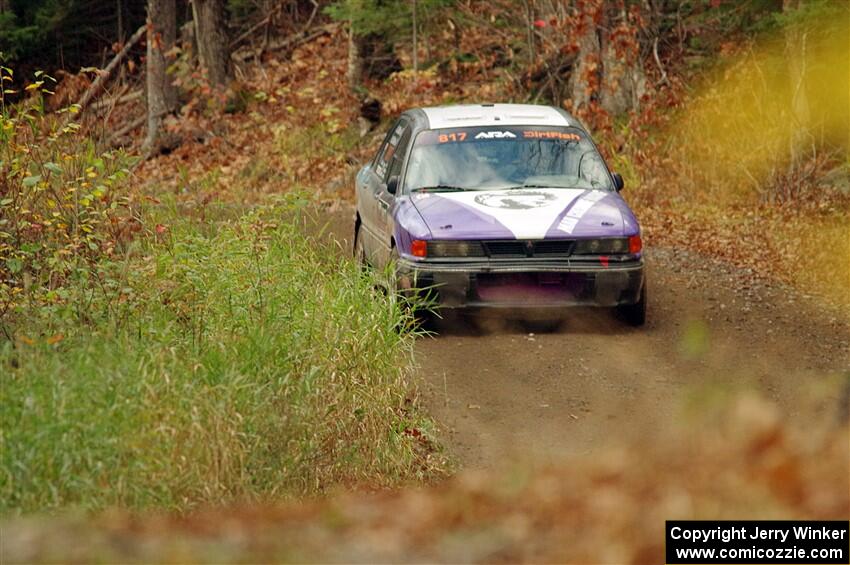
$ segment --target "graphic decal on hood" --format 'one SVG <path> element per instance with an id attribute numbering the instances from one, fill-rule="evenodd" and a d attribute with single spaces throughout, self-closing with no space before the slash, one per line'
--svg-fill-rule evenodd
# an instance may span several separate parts
<path id="1" fill-rule="evenodd" d="M 450 200 L 464 205 L 494 218 L 505 227 L 518 239 L 542 239 L 565 208 L 587 191 L 580 189 L 515 189 L 511 190 L 454 192 L 435 194 L 434 197 Z M 601 199 L 606 193 L 599 191 L 590 191 L 599 193 Z"/>
<path id="2" fill-rule="evenodd" d="M 607 193 L 599 191 L 589 191 L 573 203 L 567 213 L 559 223 L 557 229 L 566 233 L 571 234 L 582 217 L 600 200 L 606 197 Z"/>
<path id="3" fill-rule="evenodd" d="M 515 197 L 512 193 L 499 192 L 488 192 L 475 196 L 474 201 L 478 204 L 491 208 L 495 208 L 517 210 L 525 210 L 535 208 L 543 207 L 557 199 L 552 193 L 537 191 L 525 191 L 519 197 Z"/>

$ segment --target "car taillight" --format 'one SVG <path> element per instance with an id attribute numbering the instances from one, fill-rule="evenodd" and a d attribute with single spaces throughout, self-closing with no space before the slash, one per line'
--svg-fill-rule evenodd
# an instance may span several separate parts
<path id="1" fill-rule="evenodd" d="M 427 256 L 427 242 L 423 240 L 413 240 L 411 247 L 411 255 L 418 257 L 423 257 L 423 258 Z"/>
<path id="2" fill-rule="evenodd" d="M 642 249 L 642 242 L 641 237 L 638 233 L 638 235 L 634 235 L 629 237 L 629 254 L 635 254 L 640 253 Z"/>

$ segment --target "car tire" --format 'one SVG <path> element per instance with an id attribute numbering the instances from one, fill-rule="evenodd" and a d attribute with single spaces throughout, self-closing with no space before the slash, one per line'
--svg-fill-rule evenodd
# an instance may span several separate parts
<path id="1" fill-rule="evenodd" d="M 389 279 L 387 284 L 388 290 L 398 296 L 403 292 L 403 286 L 401 283 L 397 267 L 400 255 L 396 247 L 393 245 L 391 249 L 389 264 L 390 266 L 387 270 Z"/>
<path id="2" fill-rule="evenodd" d="M 632 304 L 617 306 L 617 312 L 625 322 L 634 327 L 639 327 L 644 325 L 646 321 L 647 295 L 646 283 L 644 282 L 638 302 Z"/>
<path id="3" fill-rule="evenodd" d="M 355 261 L 364 269 L 368 265 L 364 245 L 362 239 L 359 226 L 356 226 L 354 233 L 353 253 Z"/>
<path id="4" fill-rule="evenodd" d="M 390 263 L 393 267 L 390 271 L 390 280 L 388 286 L 388 290 L 396 300 L 402 301 L 404 308 L 413 316 L 414 330 L 432 333 L 436 327 L 436 313 L 430 308 L 422 304 L 418 291 L 413 286 L 413 282 L 405 275 L 401 275 L 396 269 L 400 256 L 397 248 L 393 246 L 391 252 Z"/>

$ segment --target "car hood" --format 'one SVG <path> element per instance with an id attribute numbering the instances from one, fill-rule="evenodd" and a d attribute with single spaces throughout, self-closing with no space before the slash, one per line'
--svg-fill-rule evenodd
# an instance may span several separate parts
<path id="1" fill-rule="evenodd" d="M 435 239 L 527 239 L 619 236 L 630 235 L 638 231 L 637 222 L 621 197 L 616 192 L 576 189 L 530 189 L 433 193 L 423 192 L 413 194 L 411 199 Z"/>

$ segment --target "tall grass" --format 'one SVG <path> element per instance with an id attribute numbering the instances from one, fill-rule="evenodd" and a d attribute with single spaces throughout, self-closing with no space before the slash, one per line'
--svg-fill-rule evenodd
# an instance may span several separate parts
<path id="1" fill-rule="evenodd" d="M 304 235 L 296 225 L 301 209 L 292 203 L 259 209 L 235 221 L 223 221 L 214 228 L 173 217 L 124 265 L 124 281 L 108 300 L 94 300 L 85 321 L 32 317 L 32 324 L 18 327 L 18 338 L 0 345 L 0 512 L 25 512 L 72 506 L 93 509 L 106 506 L 186 508 L 196 504 L 320 491 L 331 484 L 389 485 L 440 471 L 431 456 L 428 423 L 419 416 L 408 379 L 412 336 L 401 330 L 409 316 L 394 302 L 373 291 L 375 281 L 332 248 Z"/>

